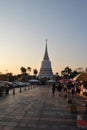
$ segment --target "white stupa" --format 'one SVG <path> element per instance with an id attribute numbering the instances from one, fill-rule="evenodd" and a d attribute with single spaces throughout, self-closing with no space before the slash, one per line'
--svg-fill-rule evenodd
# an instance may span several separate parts
<path id="1" fill-rule="evenodd" d="M 49 59 L 47 47 L 47 38 L 46 40 L 46 44 L 45 53 L 43 59 L 41 63 L 41 69 L 40 67 L 39 77 L 38 75 L 39 79 L 44 78 L 48 78 L 52 79 L 53 78 L 53 74 L 51 65 L 51 61 Z"/>

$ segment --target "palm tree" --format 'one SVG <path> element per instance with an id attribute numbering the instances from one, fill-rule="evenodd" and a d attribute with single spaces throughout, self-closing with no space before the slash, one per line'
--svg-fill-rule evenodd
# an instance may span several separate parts
<path id="1" fill-rule="evenodd" d="M 36 69 L 34 69 L 33 72 L 35 76 L 35 78 L 38 72 L 38 70 Z"/>
<path id="2" fill-rule="evenodd" d="M 31 67 L 27 67 L 27 70 L 29 73 L 30 76 L 31 68 Z"/>
<path id="3" fill-rule="evenodd" d="M 20 69 L 22 74 L 26 74 L 26 68 L 25 67 L 21 67 Z"/>

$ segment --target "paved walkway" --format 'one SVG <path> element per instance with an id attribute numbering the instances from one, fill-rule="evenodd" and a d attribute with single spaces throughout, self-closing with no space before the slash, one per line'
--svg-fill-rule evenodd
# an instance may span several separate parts
<path id="1" fill-rule="evenodd" d="M 6 96 L 0 97 L 0 130 L 65 130 L 63 129 L 70 130 L 78 130 L 78 128 L 76 124 L 76 113 L 71 113 L 70 110 L 70 106 L 66 101 L 63 96 L 59 96 L 58 92 L 56 90 L 55 96 L 52 95 L 51 88 L 49 87 L 44 86 L 40 86 L 26 91 L 22 91 L 22 93 L 17 92 L 14 96 L 12 93 L 12 90 L 8 96 Z"/>

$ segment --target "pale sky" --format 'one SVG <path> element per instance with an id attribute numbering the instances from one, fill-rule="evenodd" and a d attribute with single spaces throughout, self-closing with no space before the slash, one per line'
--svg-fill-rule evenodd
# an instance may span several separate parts
<path id="1" fill-rule="evenodd" d="M 47 42 L 49 58 L 50 58 L 53 71 L 53 73 L 59 72 L 59 73 L 67 66 L 68 66 L 73 70 L 81 66 L 84 70 L 87 65 L 87 0 L 0 0 L 0 72 L 5 73 L 6 73 L 6 70 L 15 74 L 21 73 L 20 69 L 22 66 L 26 68 L 31 66 L 32 70 L 36 69 L 39 71 L 44 54 L 46 42 L 46 37 L 49 41 Z"/>

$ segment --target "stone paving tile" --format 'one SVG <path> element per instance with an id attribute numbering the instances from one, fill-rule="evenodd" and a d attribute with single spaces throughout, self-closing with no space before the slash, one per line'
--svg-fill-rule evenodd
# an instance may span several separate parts
<path id="1" fill-rule="evenodd" d="M 5 126 L 10 127 L 16 127 L 18 123 L 16 122 L 10 122 Z"/>
<path id="2" fill-rule="evenodd" d="M 8 123 L 9 122 L 1 121 L 0 122 L 0 126 L 6 126 Z"/>
<path id="3" fill-rule="evenodd" d="M 0 130 L 3 130 L 3 126 L 0 126 Z"/>
<path id="4" fill-rule="evenodd" d="M 23 123 L 19 123 L 18 122 L 17 127 L 22 127 L 23 128 L 27 126 L 27 123 L 25 123 L 21 122 Z"/>
<path id="5" fill-rule="evenodd" d="M 37 122 L 35 125 L 32 121 L 32 123 L 28 123 L 27 126 L 33 128 L 37 128 Z"/>
<path id="6" fill-rule="evenodd" d="M 36 128 L 34 129 L 35 128 L 23 127 L 24 128 L 20 127 L 16 127 L 12 129 L 15 130 L 36 130 Z"/>
<path id="7" fill-rule="evenodd" d="M 1 128 L 0 126 L 0 130 L 13 130 L 13 127 L 3 127 Z"/>
<path id="8" fill-rule="evenodd" d="M 74 128 L 67 126 L 58 126 L 57 128 L 53 127 L 48 128 L 47 130 L 78 130 L 78 128 L 76 127 L 72 127 Z"/>
<path id="9" fill-rule="evenodd" d="M 22 93 L 18 93 L 14 95 L 15 96 L 8 94 L 10 95 L 6 97 L 8 98 L 0 98 L 0 119 L 1 125 L 0 123 L 1 130 L 62 130 L 66 129 L 67 130 L 71 129 L 72 130 L 76 130 L 78 129 L 76 125 L 76 114 L 71 114 L 70 111 L 70 106 L 63 97 L 59 97 L 57 91 L 54 97 L 52 95 L 51 90 L 50 88 L 42 87 L 32 88 L 34 89 L 27 91 L 23 91 Z M 69 127 L 73 126 L 72 127 L 72 128 Z"/>

